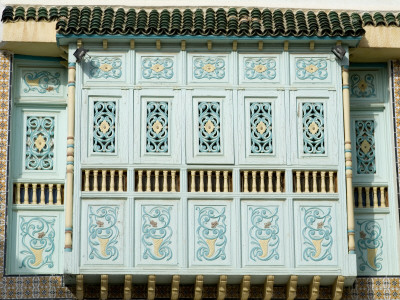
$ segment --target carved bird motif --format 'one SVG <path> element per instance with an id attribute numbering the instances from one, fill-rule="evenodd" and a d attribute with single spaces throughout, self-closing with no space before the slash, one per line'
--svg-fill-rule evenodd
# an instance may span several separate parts
<path id="1" fill-rule="evenodd" d="M 151 226 L 156 228 L 157 226 L 157 222 L 156 222 L 153 220 L 150 221 Z"/>
<path id="2" fill-rule="evenodd" d="M 39 233 L 38 234 L 38 238 L 40 239 L 44 237 L 45 236 L 45 232 L 41 232 Z"/>
<path id="3" fill-rule="evenodd" d="M 96 223 L 98 226 L 99 227 L 103 227 L 104 223 L 101 221 L 97 221 Z"/>
<path id="4" fill-rule="evenodd" d="M 218 221 L 215 221 L 211 223 L 211 228 L 214 228 L 219 224 Z"/>

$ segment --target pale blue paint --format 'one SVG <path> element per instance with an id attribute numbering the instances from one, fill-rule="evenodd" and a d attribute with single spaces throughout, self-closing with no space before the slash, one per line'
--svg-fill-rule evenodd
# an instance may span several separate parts
<path id="1" fill-rule="evenodd" d="M 325 131 L 324 108 L 324 104 L 316 102 L 317 103 L 307 102 L 302 104 L 302 112 L 303 134 L 303 154 L 325 154 Z M 310 130 L 310 125 L 314 122 L 318 128 L 314 133 Z"/>
<path id="2" fill-rule="evenodd" d="M 174 61 L 170 58 L 164 58 L 142 57 L 142 77 L 145 79 L 165 79 L 170 80 L 174 75 Z"/>
<path id="3" fill-rule="evenodd" d="M 261 80 L 271 80 L 275 79 L 276 75 L 276 60 L 272 58 L 267 58 L 258 57 L 254 58 L 246 58 L 244 61 L 244 68 L 245 66 L 244 74 L 246 79 L 252 80 L 256 79 Z M 261 67 L 262 69 L 263 66 L 266 70 L 262 71 Z"/>
<path id="4" fill-rule="evenodd" d="M 225 69 L 225 57 L 196 57 L 193 61 L 193 69 L 194 67 L 193 74 L 194 78 L 201 80 L 202 79 L 206 79 L 210 80 L 215 79 L 219 80 L 224 78 L 226 70 Z M 211 66 L 212 70 L 207 68 L 207 66 Z"/>
<path id="5" fill-rule="evenodd" d="M 31 92 L 37 92 L 43 94 L 50 92 L 54 92 L 59 93 L 60 83 L 61 85 L 60 78 L 60 73 L 56 72 L 42 71 L 36 72 L 28 72 L 23 75 L 23 81 L 26 87 L 22 90 L 25 94 L 29 94 Z"/>
<path id="6" fill-rule="evenodd" d="M 357 174 L 376 174 L 375 147 L 375 139 L 374 135 L 375 129 L 375 120 L 355 120 L 355 130 L 356 144 L 357 166 Z M 366 153 L 363 151 L 361 146 L 364 141 L 368 142 L 371 148 Z"/>
<path id="7" fill-rule="evenodd" d="M 327 68 L 328 64 L 326 59 L 310 58 L 297 58 L 296 61 L 296 77 L 301 80 L 325 80 L 328 76 L 328 72 Z M 306 68 L 312 65 L 316 70 L 312 72 L 311 72 Z"/>
<path id="8" fill-rule="evenodd" d="M 90 69 L 89 73 L 91 78 L 100 79 L 98 78 L 111 79 L 119 79 L 122 75 L 122 61 L 120 58 L 110 57 L 103 57 L 97 56 L 99 57 L 92 57 L 90 61 Z M 108 70 L 104 70 L 104 68 L 102 68 L 102 65 L 109 65 L 110 69 Z"/>
<path id="9" fill-rule="evenodd" d="M 357 244 L 359 252 L 358 259 L 360 262 L 358 266 L 361 271 L 365 271 L 367 269 L 374 271 L 378 271 L 382 270 L 383 254 L 383 247 L 384 243 L 383 241 L 382 230 L 378 222 L 371 220 L 364 220 L 362 221 L 357 221 L 358 229 L 360 236 L 359 236 Z M 376 254 L 372 266 L 370 261 L 368 261 L 368 249 L 369 249 L 375 252 L 376 250 Z"/>
<path id="10" fill-rule="evenodd" d="M 108 153 L 115 153 L 116 135 L 116 101 L 96 101 L 94 103 L 93 114 L 94 112 L 93 125 L 93 152 Z M 104 121 L 108 123 L 109 127 L 107 131 L 103 132 L 101 129 L 101 125 Z"/>
<path id="11" fill-rule="evenodd" d="M 350 91 L 351 93 L 351 97 L 362 98 L 368 98 L 375 97 L 377 96 L 375 86 L 375 78 L 373 74 L 369 74 L 369 73 L 362 76 L 361 75 L 356 73 L 357 74 L 352 74 L 350 77 L 351 87 Z"/>
<path id="12" fill-rule="evenodd" d="M 272 119 L 272 110 L 271 103 L 265 102 L 254 102 L 250 104 L 250 125 L 251 133 L 250 131 L 251 143 L 251 153 L 255 153 L 260 154 L 264 153 L 268 154 L 273 153 L 273 142 Z M 257 126 L 262 122 L 265 126 L 265 131 L 261 133 L 257 130 Z"/>
<path id="13" fill-rule="evenodd" d="M 169 151 L 168 144 L 168 109 L 168 102 L 147 102 L 147 117 L 146 144 L 146 152 L 151 153 L 166 153 Z M 158 121 L 160 124 L 161 128 L 158 133 L 154 130 L 153 125 Z"/>
<path id="14" fill-rule="evenodd" d="M 221 152 L 221 147 L 220 114 L 220 102 L 199 102 L 198 105 L 199 141 L 199 152 L 208 152 L 217 153 Z M 212 131 L 208 132 L 206 129 L 206 125 L 209 120 L 212 123 L 214 127 Z"/>

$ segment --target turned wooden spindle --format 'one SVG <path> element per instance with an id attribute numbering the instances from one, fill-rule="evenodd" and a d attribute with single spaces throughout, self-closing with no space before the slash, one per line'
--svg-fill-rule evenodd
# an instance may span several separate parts
<path id="1" fill-rule="evenodd" d="M 137 187 L 138 192 L 143 192 L 143 186 L 142 182 L 143 178 L 143 170 L 138 170 L 138 189 Z"/>
<path id="2" fill-rule="evenodd" d="M 381 207 L 386 207 L 386 200 L 385 191 L 385 187 L 380 187 Z"/>
<path id="3" fill-rule="evenodd" d="M 84 177 L 85 180 L 84 183 L 85 181 L 84 186 L 84 191 L 90 191 L 89 181 L 90 171 L 91 170 L 85 170 L 84 173 L 85 174 Z"/>
<path id="4" fill-rule="evenodd" d="M 173 170 L 171 172 L 171 192 L 176 192 L 176 172 L 177 171 Z"/>
<path id="5" fill-rule="evenodd" d="M 54 203 L 53 190 L 53 188 L 54 185 L 53 184 L 49 184 L 48 186 L 49 190 L 49 200 L 48 204 L 51 205 L 55 204 Z"/>
<path id="6" fill-rule="evenodd" d="M 29 204 L 29 195 L 28 193 L 29 185 L 28 183 L 24 183 L 24 196 L 23 203 Z"/>
<path id="7" fill-rule="evenodd" d="M 114 192 L 115 190 L 115 170 L 110 170 L 110 192 Z"/>
<path id="8" fill-rule="evenodd" d="M 200 171 L 199 174 L 200 172 L 200 185 L 199 189 L 200 188 L 199 192 L 204 192 L 204 171 Z"/>
<path id="9" fill-rule="evenodd" d="M 377 187 L 373 187 L 373 207 L 376 208 L 379 206 L 378 203 L 378 189 Z"/>
<path id="10" fill-rule="evenodd" d="M 45 184 L 40 184 L 40 203 L 38 204 L 43 205 L 45 204 Z"/>
<path id="11" fill-rule="evenodd" d="M 220 171 L 216 171 L 216 192 L 220 192 Z"/>
<path id="12" fill-rule="evenodd" d="M 303 192 L 308 193 L 310 192 L 309 187 L 309 171 L 305 171 L 304 174 L 305 190 L 305 191 Z"/>
<path id="13" fill-rule="evenodd" d="M 321 171 L 321 193 L 325 193 L 327 192 L 326 187 L 325 180 L 325 176 L 326 172 L 325 171 Z"/>
<path id="14" fill-rule="evenodd" d="M 268 180 L 268 192 L 271 193 L 273 192 L 273 171 L 269 171 L 267 172 Z"/>
<path id="15" fill-rule="evenodd" d="M 159 192 L 159 170 L 155 170 L 155 185 L 154 192 Z"/>
<path id="16" fill-rule="evenodd" d="M 265 188 L 264 177 L 265 179 L 265 171 L 260 171 L 260 192 L 264 192 L 266 191 Z"/>
<path id="17" fill-rule="evenodd" d="M 21 203 L 21 183 L 17 183 L 16 186 L 16 204 L 23 204 L 23 200 Z"/>
<path id="18" fill-rule="evenodd" d="M 297 193 L 301 193 L 301 173 L 300 171 L 296 171 L 296 191 Z"/>
<path id="19" fill-rule="evenodd" d="M 118 192 L 123 192 L 123 170 L 118 170 Z"/>
<path id="20" fill-rule="evenodd" d="M 37 184 L 32 184 L 32 204 L 38 204 L 37 201 Z"/>
<path id="21" fill-rule="evenodd" d="M 61 184 L 57 184 L 56 187 L 57 189 L 56 202 L 57 205 L 61 205 L 62 204 L 61 199 L 62 201 L 61 188 Z"/>
<path id="22" fill-rule="evenodd" d="M 151 190 L 151 170 L 147 170 L 146 173 L 146 192 L 150 192 Z"/>
<path id="23" fill-rule="evenodd" d="M 168 171 L 165 171 L 164 169 L 163 174 L 163 187 L 162 191 L 164 192 L 168 192 Z"/>
<path id="24" fill-rule="evenodd" d="M 196 171 L 191 171 L 191 190 L 189 191 L 193 192 L 196 192 L 195 183 Z"/>
<path id="25" fill-rule="evenodd" d="M 244 171 L 243 174 L 244 182 L 244 186 L 243 188 L 245 193 L 249 192 L 248 187 L 248 171 Z"/>
<path id="26" fill-rule="evenodd" d="M 370 206 L 370 187 L 365 187 L 366 193 L 366 207 L 369 208 L 370 208 L 371 204 Z"/>
<path id="27" fill-rule="evenodd" d="M 318 192 L 317 185 L 317 171 L 313 171 L 312 174 L 313 185 L 312 190 L 313 188 L 313 193 L 317 193 Z"/>
<path id="28" fill-rule="evenodd" d="M 252 187 L 251 192 L 257 192 L 256 177 L 257 179 L 257 171 L 252 171 Z"/>
<path id="29" fill-rule="evenodd" d="M 224 192 L 228 192 L 228 171 L 223 171 L 223 175 L 224 179 L 223 184 L 223 188 Z"/>
<path id="30" fill-rule="evenodd" d="M 281 172 L 283 171 L 276 171 L 277 180 L 276 187 L 276 191 L 277 193 L 281 193 L 282 192 L 281 189 Z"/>
<path id="31" fill-rule="evenodd" d="M 335 192 L 334 189 L 334 172 L 330 171 L 329 174 L 329 193 L 333 193 Z"/>
<path id="32" fill-rule="evenodd" d="M 97 192 L 98 190 L 98 170 L 93 170 L 93 191 Z"/>
<path id="33" fill-rule="evenodd" d="M 101 187 L 101 192 L 106 192 L 106 174 L 107 170 L 102 170 L 102 174 Z"/>
<path id="34" fill-rule="evenodd" d="M 212 192 L 212 171 L 207 171 L 207 192 Z"/>
<path id="35" fill-rule="evenodd" d="M 361 208 L 363 207 L 362 198 L 362 187 L 358 187 L 358 203 L 357 208 Z"/>

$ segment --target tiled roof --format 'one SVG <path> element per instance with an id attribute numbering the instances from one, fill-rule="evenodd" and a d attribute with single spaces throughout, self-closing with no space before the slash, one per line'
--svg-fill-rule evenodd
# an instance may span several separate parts
<path id="1" fill-rule="evenodd" d="M 396 15 L 392 13 L 352 13 L 331 11 L 327 12 L 281 10 L 236 8 L 222 9 L 171 9 L 149 10 L 139 9 L 87 7 L 82 8 L 72 7 L 43 7 L 39 8 L 13 7 L 9 6 L 4 9 L 2 17 L 3 22 L 23 21 L 34 20 L 57 21 L 56 29 L 58 33 L 65 35 L 72 34 L 102 35 L 107 34 L 136 35 L 140 34 L 149 35 L 202 35 L 239 36 L 293 36 L 297 37 L 308 36 L 325 36 L 354 37 L 361 36 L 365 32 L 363 27 L 367 25 L 380 26 L 400 26 L 400 13 Z"/>

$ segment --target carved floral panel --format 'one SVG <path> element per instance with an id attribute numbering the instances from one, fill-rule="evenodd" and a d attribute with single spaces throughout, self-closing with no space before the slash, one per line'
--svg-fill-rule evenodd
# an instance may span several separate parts
<path id="1" fill-rule="evenodd" d="M 302 81 L 306 80 L 309 81 L 322 81 L 327 79 L 329 74 L 328 73 L 328 60 L 324 58 L 309 58 L 299 57 L 295 59 L 295 72 L 296 78 Z"/>
<path id="2" fill-rule="evenodd" d="M 117 79 L 121 78 L 122 74 L 122 62 L 121 58 L 113 57 L 106 57 L 99 56 L 95 57 L 92 57 L 89 63 L 90 67 L 89 70 L 90 78 L 99 79 Z"/>
<path id="3" fill-rule="evenodd" d="M 272 119 L 272 110 L 271 103 L 267 102 L 252 102 L 250 105 L 250 129 L 251 149 L 251 153 L 258 154 L 269 154 L 273 153 L 273 142 Z"/>
<path id="4" fill-rule="evenodd" d="M 221 57 L 217 56 L 213 57 L 205 57 L 193 57 L 193 77 L 198 80 L 221 80 L 225 78 L 226 74 L 226 64 L 225 57 Z"/>
<path id="5" fill-rule="evenodd" d="M 376 82 L 375 74 L 369 73 L 351 73 L 350 78 L 350 93 L 352 98 L 372 98 L 377 97 Z"/>
<path id="6" fill-rule="evenodd" d="M 276 69 L 277 63 L 275 58 L 252 57 L 244 58 L 244 75 L 245 79 L 252 81 L 253 80 L 260 80 L 271 81 L 275 79 L 277 75 L 277 71 Z"/>
<path id="7" fill-rule="evenodd" d="M 151 153 L 168 153 L 169 150 L 168 145 L 168 133 L 169 129 L 168 114 L 168 102 L 156 102 L 152 101 L 147 103 L 147 109 L 146 132 L 146 152 Z"/>
<path id="8" fill-rule="evenodd" d="M 38 71 L 29 70 L 22 73 L 23 84 L 22 95 L 25 96 L 35 95 L 58 94 L 61 92 L 61 73 L 56 71 L 50 71 L 46 70 Z"/>
<path id="9" fill-rule="evenodd" d="M 117 106 L 115 101 L 95 101 L 93 107 L 93 139 L 92 144 L 93 148 L 93 152 L 98 153 L 115 153 L 116 149 L 116 134 Z"/>
<path id="10" fill-rule="evenodd" d="M 54 166 L 54 151 L 55 129 L 55 117 L 49 116 L 26 116 L 26 133 L 25 140 L 26 138 L 25 159 L 25 170 L 53 170 Z"/>
<path id="11" fill-rule="evenodd" d="M 301 105 L 302 114 L 303 154 L 325 154 L 326 141 L 325 140 L 325 127 L 324 104 L 320 102 L 306 102 Z"/>
<path id="12" fill-rule="evenodd" d="M 167 57 L 142 57 L 141 68 L 142 78 L 148 80 L 170 80 L 174 78 L 174 59 Z"/>
<path id="13" fill-rule="evenodd" d="M 221 131 L 220 108 L 220 102 L 198 102 L 198 124 L 199 128 L 198 132 L 199 140 L 199 152 L 210 153 L 217 153 L 221 152 Z"/>
<path id="14" fill-rule="evenodd" d="M 355 123 L 356 150 L 357 168 L 357 174 L 376 174 L 375 149 L 375 136 L 374 138 L 375 130 L 375 120 L 356 120 Z"/>

